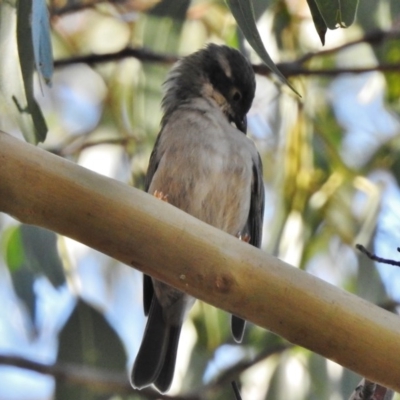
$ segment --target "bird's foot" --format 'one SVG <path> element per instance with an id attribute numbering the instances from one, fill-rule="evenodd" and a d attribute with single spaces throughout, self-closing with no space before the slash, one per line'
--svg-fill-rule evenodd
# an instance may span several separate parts
<path id="1" fill-rule="evenodd" d="M 237 235 L 238 239 L 247 243 L 249 243 L 251 238 L 250 239 L 250 235 L 246 234 L 242 235 L 240 231 Z"/>
<path id="2" fill-rule="evenodd" d="M 168 203 L 168 194 L 164 194 L 162 191 L 156 190 L 155 190 L 153 194 L 155 197 L 159 199 Z"/>

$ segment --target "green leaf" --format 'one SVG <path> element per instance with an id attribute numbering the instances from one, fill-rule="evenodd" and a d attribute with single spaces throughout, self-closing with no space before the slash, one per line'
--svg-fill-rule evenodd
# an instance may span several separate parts
<path id="1" fill-rule="evenodd" d="M 0 107 L 2 107 L 4 114 L 18 125 L 26 140 L 31 143 L 37 143 L 39 139 L 34 124 L 32 116 L 27 110 L 27 105 L 26 92 L 23 79 L 19 57 L 16 55 L 18 51 L 17 41 L 15 32 L 16 16 L 16 10 L 15 1 L 4 1 L 0 3 L 0 52 L 2 59 L 8 62 L 0 62 Z M 2 120 L 0 125 L 2 127 Z"/>
<path id="2" fill-rule="evenodd" d="M 31 271 L 37 275 L 45 275 L 54 286 L 57 287 L 65 283 L 65 277 L 62 263 L 58 253 L 57 244 L 57 238 L 56 234 L 43 228 L 23 224 L 20 228 L 22 241 L 26 257 L 25 264 Z"/>
<path id="3" fill-rule="evenodd" d="M 75 309 L 61 333 L 59 339 L 59 349 L 57 361 L 60 363 L 70 363 L 100 368 L 105 370 L 112 375 L 113 372 L 126 373 L 126 355 L 121 341 L 116 333 L 107 322 L 103 315 L 87 304 L 81 301 L 79 301 Z M 99 389 L 92 385 L 88 385 L 84 387 L 76 386 L 62 380 L 57 380 L 56 386 L 56 390 L 54 398 L 60 400 L 68 399 L 81 400 L 99 400 L 109 398 L 108 394 L 105 393 L 104 388 Z M 113 392 L 113 387 L 109 390 Z"/>
<path id="4" fill-rule="evenodd" d="M 358 6 L 358 0 L 340 0 L 340 11 L 341 21 L 340 25 L 342 26 L 349 27 L 354 22 Z"/>
<path id="5" fill-rule="evenodd" d="M 324 20 L 327 27 L 332 30 L 340 27 L 345 28 L 350 26 L 354 21 L 358 5 L 358 0 L 315 0 L 318 8 L 321 15 Z"/>
<path id="6" fill-rule="evenodd" d="M 35 66 L 32 33 L 31 28 L 32 0 L 19 0 L 17 6 L 17 37 L 18 51 L 26 99 L 13 97 L 14 102 L 20 113 L 28 113 L 32 118 L 35 133 L 34 138 L 34 142 L 41 142 L 45 140 L 47 132 L 47 127 L 41 111 L 34 97 L 33 84 L 34 64 Z M 28 141 L 32 138 L 24 132 L 24 136 Z"/>
<path id="7" fill-rule="evenodd" d="M 271 71 L 279 77 L 281 81 L 289 86 L 294 92 L 300 96 L 298 92 L 294 89 L 279 70 L 267 52 L 263 44 L 257 28 L 252 4 L 250 0 L 226 0 L 227 4 L 244 35 L 246 39 Z"/>
<path id="8" fill-rule="evenodd" d="M 30 317 L 30 328 L 32 329 L 30 333 L 35 336 L 36 332 L 35 326 L 36 310 L 36 296 L 34 290 L 35 275 L 24 266 L 23 267 L 12 273 L 11 276 L 15 292 L 26 308 Z"/>
<path id="9" fill-rule="evenodd" d="M 57 246 L 57 238 L 56 234 L 48 230 L 38 227 L 23 224 L 12 228 L 5 232 L 4 245 L 6 263 L 11 273 L 23 268 L 28 270 L 36 276 L 43 275 L 47 277 L 53 286 L 57 287 L 65 283 L 65 278 L 62 261 L 59 256 Z"/>
<path id="10" fill-rule="evenodd" d="M 316 0 L 307 0 L 308 5 L 310 9 L 314 24 L 321 41 L 323 46 L 325 43 L 325 35 L 327 31 L 327 26 L 320 12 L 316 3 Z"/>
<path id="11" fill-rule="evenodd" d="M 16 294 L 25 306 L 31 320 L 31 326 L 34 327 L 36 298 L 33 287 L 35 278 L 34 273 L 26 266 L 26 255 L 20 226 L 15 226 L 10 228 L 5 232 L 3 237 L 5 260 L 10 271 L 14 289 Z"/>
<path id="12" fill-rule="evenodd" d="M 32 29 L 32 41 L 34 53 L 34 57 L 36 69 L 40 76 L 42 76 L 47 85 L 51 87 L 51 80 L 53 72 L 53 59 L 50 35 L 50 30 L 49 17 L 46 2 L 45 0 L 32 0 L 32 21 L 31 25 Z"/>
<path id="13" fill-rule="evenodd" d="M 25 254 L 22 241 L 21 232 L 18 225 L 17 227 L 13 227 L 4 233 L 4 248 L 5 260 L 10 272 L 14 272 L 21 268 L 24 263 L 25 259 Z"/>
<path id="14" fill-rule="evenodd" d="M 156 16 L 163 17 L 167 16 L 179 21 L 183 21 L 186 19 L 187 11 L 190 5 L 190 0 L 182 0 L 178 1 L 174 0 L 163 0 L 155 5 L 147 14 Z"/>

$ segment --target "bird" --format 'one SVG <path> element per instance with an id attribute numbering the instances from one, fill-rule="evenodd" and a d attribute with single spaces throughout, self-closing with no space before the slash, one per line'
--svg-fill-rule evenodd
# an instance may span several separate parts
<path id="1" fill-rule="evenodd" d="M 247 137 L 247 115 L 255 94 L 255 75 L 250 62 L 237 50 L 224 45 L 211 44 L 183 58 L 172 67 L 164 84 L 164 96 L 162 102 L 163 116 L 161 122 L 161 128 L 152 151 L 145 180 L 145 191 L 209 224 L 241 239 L 257 247 L 261 246 L 264 205 L 264 190 L 261 159 L 253 141 Z M 181 328 L 187 314 L 195 301 L 193 297 L 144 274 L 143 283 L 143 294 L 144 312 L 148 317 L 142 341 L 131 372 L 131 385 L 138 390 L 153 385 L 161 393 L 167 392 L 172 384 Z M 241 343 L 246 321 L 232 314 L 231 327 L 234 340 Z"/>

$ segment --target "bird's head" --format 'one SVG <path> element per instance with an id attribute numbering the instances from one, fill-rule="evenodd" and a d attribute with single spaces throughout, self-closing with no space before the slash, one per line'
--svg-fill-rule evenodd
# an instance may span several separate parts
<path id="1" fill-rule="evenodd" d="M 165 84 L 166 92 L 163 100 L 164 118 L 168 117 L 177 107 L 194 99 L 200 97 L 213 100 L 226 116 L 229 122 L 234 122 L 237 128 L 245 133 L 247 128 L 246 115 L 249 110 L 253 100 L 255 91 L 255 76 L 250 62 L 238 51 L 229 47 L 210 44 L 205 48 L 190 55 L 178 62 L 171 71 Z"/>

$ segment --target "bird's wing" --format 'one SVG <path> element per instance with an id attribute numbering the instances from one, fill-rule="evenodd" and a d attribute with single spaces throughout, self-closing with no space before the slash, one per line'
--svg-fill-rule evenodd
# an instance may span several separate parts
<path id="1" fill-rule="evenodd" d="M 147 172 L 145 179 L 145 191 L 148 192 L 151 182 L 156 171 L 161 157 L 161 155 L 158 150 L 159 148 L 158 143 L 159 145 L 160 138 L 163 132 L 163 130 L 161 130 L 157 137 L 153 150 L 150 157 L 149 164 Z"/>
<path id="2" fill-rule="evenodd" d="M 253 178 L 251 194 L 251 198 L 250 209 L 247 225 L 250 237 L 250 244 L 256 247 L 261 248 L 264 209 L 265 197 L 263 180 L 262 169 L 262 162 L 259 154 L 257 154 L 258 157 L 256 163 L 253 164 Z"/>
<path id="3" fill-rule="evenodd" d="M 151 182 L 156 171 L 160 160 L 161 156 L 157 150 L 159 149 L 158 143 L 162 132 L 162 130 L 158 135 L 152 152 L 150 158 L 149 164 L 147 172 L 145 179 L 145 191 L 148 192 Z M 154 293 L 154 289 L 151 277 L 147 275 L 143 275 L 143 299 L 144 315 L 148 316 Z"/>
<path id="4" fill-rule="evenodd" d="M 256 247 L 261 247 L 264 209 L 265 196 L 262 173 L 262 162 L 258 153 L 256 163 L 253 163 L 253 176 L 251 192 L 250 210 L 244 233 L 248 234 L 250 237 L 250 244 Z M 236 342 L 240 343 L 243 337 L 245 326 L 245 320 L 235 315 L 232 315 L 231 324 L 231 328 L 232 334 Z"/>

